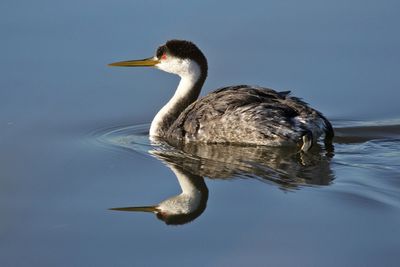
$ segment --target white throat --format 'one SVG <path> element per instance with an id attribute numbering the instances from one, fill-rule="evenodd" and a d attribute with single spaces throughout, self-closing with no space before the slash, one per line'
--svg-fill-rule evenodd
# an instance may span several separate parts
<path id="1" fill-rule="evenodd" d="M 150 137 L 161 137 L 177 118 L 182 111 L 189 105 L 197 99 L 199 92 L 192 92 L 201 75 L 201 70 L 198 64 L 194 61 L 187 59 L 169 58 L 171 59 L 163 60 L 155 66 L 161 70 L 179 75 L 181 79 L 173 97 L 168 102 L 156 115 L 152 121 L 149 133 Z"/>
<path id="2" fill-rule="evenodd" d="M 176 176 L 178 180 L 180 186 L 182 190 L 182 193 L 178 195 L 165 200 L 158 205 L 158 209 L 169 214 L 188 214 L 192 212 L 198 208 L 200 204 L 202 194 L 200 190 L 195 186 L 191 180 L 192 179 L 189 174 L 183 172 L 171 165 L 169 166 Z M 197 179 L 196 177 L 193 179 Z"/>

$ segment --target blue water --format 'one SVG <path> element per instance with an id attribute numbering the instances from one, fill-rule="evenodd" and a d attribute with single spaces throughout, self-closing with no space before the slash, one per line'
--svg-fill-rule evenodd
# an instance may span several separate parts
<path id="1" fill-rule="evenodd" d="M 2 216 L 0 227 L 0 266 L 310 266 L 397 266 L 400 259 L 400 122 L 398 105 L 400 81 L 398 74 L 400 68 L 399 1 L 283 1 L 253 2 L 203 1 L 196 3 L 184 3 L 180 1 L 15 1 L 5 0 L 0 3 L 0 209 Z M 157 46 L 172 38 L 193 40 L 209 58 L 209 74 L 202 95 L 222 86 L 234 84 L 251 84 L 291 91 L 322 112 L 332 121 L 336 131 L 333 155 L 320 150 L 309 157 L 277 151 L 242 150 L 226 147 L 179 151 L 169 147 L 151 144 L 147 137 L 148 125 L 154 115 L 173 93 L 179 78 L 156 70 L 107 68 L 107 63 L 151 56 Z M 203 212 L 189 223 L 176 226 L 167 225 L 152 214 L 113 211 L 109 208 L 152 205 L 179 194 L 180 186 L 170 164 L 202 177 L 208 189 L 207 205 Z"/>

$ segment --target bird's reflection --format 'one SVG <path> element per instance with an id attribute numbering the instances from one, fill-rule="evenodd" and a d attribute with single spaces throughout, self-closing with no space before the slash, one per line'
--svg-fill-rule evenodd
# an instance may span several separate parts
<path id="1" fill-rule="evenodd" d="M 208 189 L 204 181 L 203 177 L 194 174 L 185 170 L 179 166 L 171 164 L 168 164 L 169 168 L 173 171 L 177 178 L 182 191 L 180 194 L 169 198 L 161 202 L 157 205 L 152 206 L 134 207 L 114 208 L 111 210 L 128 211 L 152 212 L 161 220 L 162 220 L 167 224 L 185 224 L 197 218 L 205 210 L 208 198 Z"/>
<path id="2" fill-rule="evenodd" d="M 247 146 L 212 144 L 199 144 L 193 143 L 172 145 L 161 142 L 152 143 L 151 154 L 163 162 L 173 171 L 177 178 L 182 191 L 179 195 L 173 196 L 153 206 L 115 208 L 111 210 L 152 212 L 167 224 L 182 224 L 190 222 L 202 214 L 206 207 L 208 196 L 208 190 L 203 177 L 214 179 L 252 178 L 278 185 L 282 190 L 290 190 L 306 184 L 317 185 L 328 185 L 334 178 L 330 165 L 331 153 L 320 146 L 316 146 L 308 153 L 298 152 L 297 148 L 272 148 L 256 146 Z"/>

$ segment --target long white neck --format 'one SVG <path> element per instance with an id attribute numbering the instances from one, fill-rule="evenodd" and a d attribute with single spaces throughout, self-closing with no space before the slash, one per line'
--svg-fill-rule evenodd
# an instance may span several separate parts
<path id="1" fill-rule="evenodd" d="M 190 173 L 172 165 L 170 165 L 171 170 L 173 171 L 177 178 L 182 191 L 182 193 L 178 195 L 172 197 L 165 200 L 158 205 L 158 209 L 171 215 L 174 214 L 190 214 L 198 209 L 202 202 L 206 201 L 208 197 L 208 190 L 204 182 L 203 177 Z"/>
<path id="2" fill-rule="evenodd" d="M 161 137 L 165 135 L 169 128 L 182 112 L 192 103 L 198 98 L 200 91 L 205 79 L 202 75 L 200 68 L 197 63 L 189 60 L 181 60 L 178 62 L 170 62 L 164 67 L 161 63 L 157 68 L 179 75 L 181 79 L 173 97 L 168 102 L 156 115 L 152 121 L 149 133 L 150 137 Z"/>

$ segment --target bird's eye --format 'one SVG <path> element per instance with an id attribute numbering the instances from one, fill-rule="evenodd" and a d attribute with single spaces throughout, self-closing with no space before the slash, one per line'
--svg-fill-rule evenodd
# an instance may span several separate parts
<path id="1" fill-rule="evenodd" d="M 162 60 L 166 60 L 167 58 L 167 56 L 165 52 L 164 54 L 162 54 L 161 58 Z"/>

